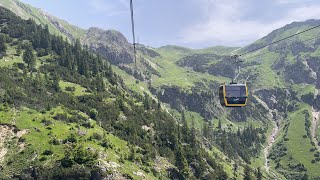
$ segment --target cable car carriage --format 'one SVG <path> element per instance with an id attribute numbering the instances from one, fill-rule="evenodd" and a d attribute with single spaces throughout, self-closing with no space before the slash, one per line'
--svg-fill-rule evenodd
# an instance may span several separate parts
<path id="1" fill-rule="evenodd" d="M 240 74 L 241 66 L 240 68 L 240 63 L 242 63 L 244 61 L 236 59 L 240 56 L 234 54 L 233 58 L 235 58 L 235 62 L 238 66 L 238 73 L 235 77 L 230 84 L 225 84 L 227 83 L 222 84 L 219 88 L 219 95 L 220 103 L 222 106 L 229 107 L 242 107 L 247 105 L 248 97 L 248 88 L 247 83 L 242 84 L 240 83 L 236 83 L 236 80 Z"/>
<path id="2" fill-rule="evenodd" d="M 219 91 L 219 97 L 221 105 L 227 107 L 239 107 L 246 106 L 247 104 L 248 93 L 248 89 L 246 83 L 244 84 L 240 84 L 232 82 L 233 83 L 231 83 L 227 85 L 225 83 L 220 86 Z"/>

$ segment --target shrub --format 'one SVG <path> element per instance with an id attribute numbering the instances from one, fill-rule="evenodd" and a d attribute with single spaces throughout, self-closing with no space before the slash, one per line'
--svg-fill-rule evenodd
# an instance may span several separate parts
<path id="1" fill-rule="evenodd" d="M 53 151 L 51 150 L 46 150 L 41 154 L 48 156 L 53 154 Z"/>
<path id="2" fill-rule="evenodd" d="M 73 87 L 68 86 L 64 88 L 66 89 L 65 90 L 70 92 L 74 92 L 76 89 L 73 85 Z"/>
<path id="3" fill-rule="evenodd" d="M 91 137 L 93 138 L 91 139 L 101 140 L 102 138 L 102 136 L 98 133 L 93 133 Z"/>

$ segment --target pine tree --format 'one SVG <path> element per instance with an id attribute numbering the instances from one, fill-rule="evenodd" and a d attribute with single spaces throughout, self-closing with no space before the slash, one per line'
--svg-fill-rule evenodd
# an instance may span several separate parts
<path id="1" fill-rule="evenodd" d="M 146 92 L 144 96 L 144 101 L 143 102 L 144 106 L 148 111 L 150 108 L 149 96 Z"/>
<path id="2" fill-rule="evenodd" d="M 202 132 L 204 137 L 208 139 L 209 135 L 209 128 L 207 122 L 204 122 Z"/>
<path id="3" fill-rule="evenodd" d="M 238 167 L 238 165 L 236 161 L 233 165 L 233 174 L 235 179 L 237 176 L 236 171 L 237 173 Z"/>
<path id="4" fill-rule="evenodd" d="M 183 110 L 182 115 L 182 127 L 181 134 L 182 132 L 184 142 L 188 142 L 189 138 L 189 131 L 188 124 L 185 117 L 185 113 Z"/>
<path id="5" fill-rule="evenodd" d="M 21 45 L 20 42 L 17 46 L 16 51 L 16 55 L 20 56 L 21 52 Z"/>
<path id="6" fill-rule="evenodd" d="M 6 44 L 6 39 L 4 35 L 2 33 L 0 36 L 0 54 L 5 55 L 3 54 L 7 54 L 6 53 L 7 48 L 5 42 Z"/>
<path id="7" fill-rule="evenodd" d="M 60 91 L 60 87 L 59 83 L 60 79 L 59 75 L 55 73 L 53 77 L 53 79 L 52 86 L 55 91 L 58 92 Z"/>
<path id="8" fill-rule="evenodd" d="M 250 169 L 250 168 L 247 164 L 244 168 L 244 180 L 252 180 Z"/>
<path id="9" fill-rule="evenodd" d="M 183 153 L 183 151 L 180 145 L 179 144 L 175 151 L 175 164 L 179 171 L 185 179 L 189 176 L 189 173 L 188 166 L 187 162 Z"/>
<path id="10" fill-rule="evenodd" d="M 40 43 L 41 48 L 46 49 L 46 50 L 50 49 L 50 43 L 51 45 L 50 39 L 50 35 L 48 25 L 47 26 L 46 24 L 44 29 L 41 29 L 41 33 L 40 34 L 41 38 Z"/>
<path id="11" fill-rule="evenodd" d="M 257 172 L 257 180 L 261 180 L 262 178 L 262 174 L 261 169 L 262 168 L 258 167 Z"/>
<path id="12" fill-rule="evenodd" d="M 103 92 L 105 89 L 105 85 L 103 79 L 104 78 L 100 75 L 99 74 L 96 78 L 96 87 L 98 92 Z"/>
<path id="13" fill-rule="evenodd" d="M 32 46 L 30 45 L 31 44 L 27 45 L 26 49 L 23 55 L 23 60 L 27 65 L 29 69 L 32 69 L 30 68 L 35 67 L 36 63 L 36 60 L 32 50 Z"/>
<path id="14" fill-rule="evenodd" d="M 192 148 L 196 148 L 197 147 L 196 132 L 194 120 L 192 117 L 192 121 L 190 134 L 190 138 L 189 143 L 190 141 L 190 145 Z"/>

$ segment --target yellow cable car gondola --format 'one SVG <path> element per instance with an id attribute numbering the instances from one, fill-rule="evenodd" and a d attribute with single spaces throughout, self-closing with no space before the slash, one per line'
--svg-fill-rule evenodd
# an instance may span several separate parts
<path id="1" fill-rule="evenodd" d="M 235 77 L 230 84 L 226 85 L 226 83 L 222 84 L 219 88 L 219 97 L 221 105 L 227 107 L 242 107 L 247 105 L 248 93 L 248 88 L 246 83 L 242 84 L 240 83 L 236 83 L 236 79 L 237 79 L 240 73 L 241 67 L 240 68 L 240 63 L 244 61 L 240 60 L 236 60 L 239 56 L 238 55 L 234 55 L 233 58 L 235 58 L 235 62 L 238 66 L 238 73 Z"/>
<path id="2" fill-rule="evenodd" d="M 247 105 L 248 91 L 247 84 L 245 83 L 246 84 L 231 83 L 227 85 L 225 83 L 221 85 L 219 89 L 219 96 L 221 105 L 227 107 L 242 107 Z"/>

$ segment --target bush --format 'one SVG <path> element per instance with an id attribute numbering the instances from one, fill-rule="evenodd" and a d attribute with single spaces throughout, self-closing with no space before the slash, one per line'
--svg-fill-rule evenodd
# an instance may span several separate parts
<path id="1" fill-rule="evenodd" d="M 42 57 L 48 55 L 48 52 L 44 49 L 40 48 L 42 49 L 37 49 L 37 55 L 38 57 Z"/>
<path id="2" fill-rule="evenodd" d="M 74 152 L 73 151 L 74 161 L 79 164 L 83 164 L 89 166 L 95 165 L 94 164 L 98 157 L 97 153 L 92 152 L 92 150 L 86 149 L 81 146 L 77 147 L 79 148 L 76 148 Z"/>
<path id="3" fill-rule="evenodd" d="M 49 143 L 50 144 L 55 145 L 59 145 L 60 143 L 60 141 L 56 138 L 54 138 L 50 140 Z"/>
<path id="4" fill-rule="evenodd" d="M 76 143 L 77 141 L 77 139 L 75 135 L 73 134 L 69 135 L 63 142 L 65 143 L 69 142 L 72 143 Z"/>
<path id="5" fill-rule="evenodd" d="M 41 154 L 48 156 L 53 154 L 53 151 L 51 150 L 46 150 Z"/>
<path id="6" fill-rule="evenodd" d="M 91 137 L 93 138 L 91 139 L 101 140 L 102 138 L 102 136 L 98 133 L 93 133 Z"/>
<path id="7" fill-rule="evenodd" d="M 113 148 L 113 145 L 108 141 L 110 140 L 105 139 L 104 138 L 100 144 L 102 147 L 109 148 Z"/>
<path id="8" fill-rule="evenodd" d="M 39 161 L 44 161 L 48 159 L 44 156 L 40 158 Z"/>
<path id="9" fill-rule="evenodd" d="M 96 120 L 97 114 L 98 116 L 98 111 L 95 109 L 90 109 L 90 118 Z"/>
<path id="10" fill-rule="evenodd" d="M 66 113 L 62 114 L 63 113 L 58 113 L 60 114 L 56 114 L 53 118 L 56 120 L 65 121 L 67 121 L 68 118 Z"/>
<path id="11" fill-rule="evenodd" d="M 303 135 L 303 138 L 307 138 L 307 135 Z"/>
<path id="12" fill-rule="evenodd" d="M 44 119 L 42 119 L 41 122 L 42 123 L 46 126 L 48 126 L 52 124 L 53 124 L 50 120 Z"/>
<path id="13" fill-rule="evenodd" d="M 64 88 L 66 89 L 65 90 L 70 92 L 74 92 L 76 89 L 73 85 L 73 87 L 68 86 Z"/>

